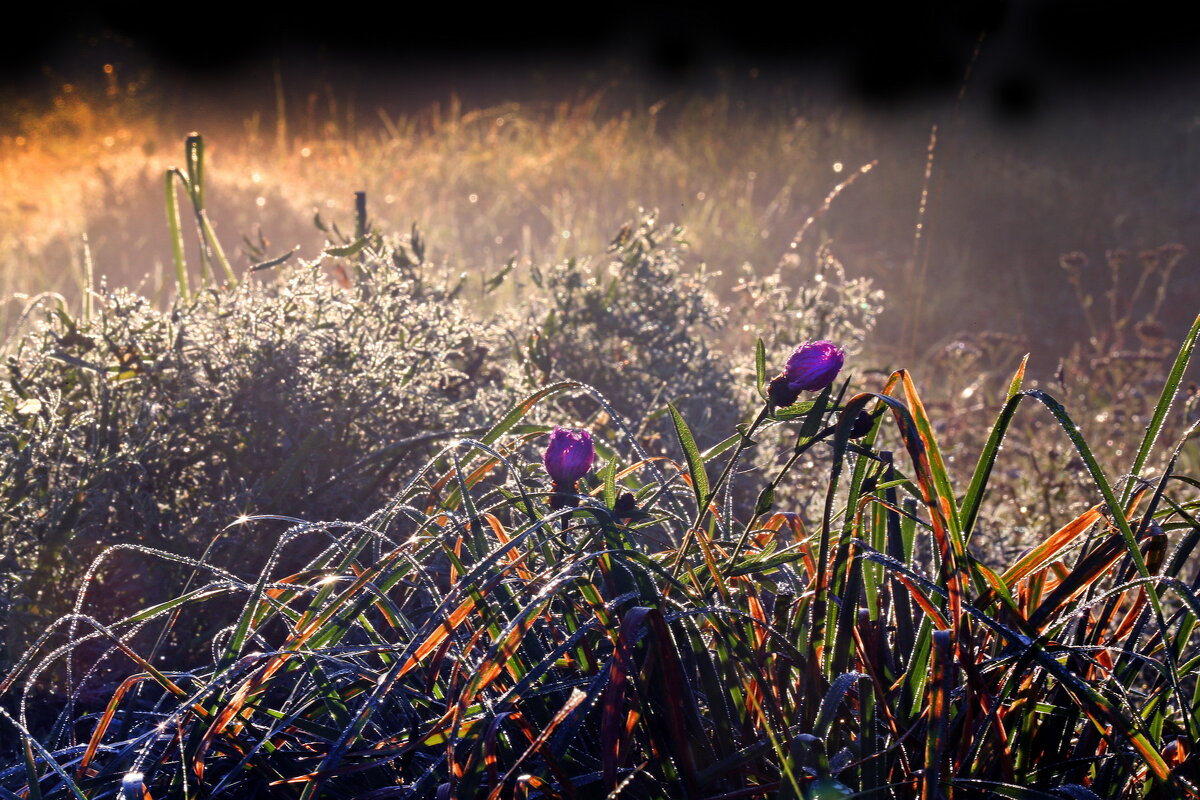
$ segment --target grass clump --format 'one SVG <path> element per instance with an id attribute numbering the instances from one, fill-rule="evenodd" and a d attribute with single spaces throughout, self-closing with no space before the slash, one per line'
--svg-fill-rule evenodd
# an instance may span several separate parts
<path id="1" fill-rule="evenodd" d="M 350 797 L 828 797 L 1195 797 L 1200 722 L 1194 702 L 1200 608 L 1188 559 L 1200 538 L 1193 482 L 1173 472 L 1190 432 L 1169 445 L 1163 472 L 1111 484 L 1066 410 L 1043 390 L 1023 390 L 1024 363 L 1014 373 L 969 484 L 954 486 L 914 379 L 901 369 L 873 391 L 849 396 L 835 386 L 783 409 L 765 399 L 769 371 L 760 346 L 756 382 L 764 402 L 753 423 L 708 452 L 700 451 L 684 418 L 672 415 L 683 460 L 649 458 L 602 396 L 573 381 L 550 384 L 519 402 L 481 435 L 451 442 L 362 523 L 298 521 L 276 539 L 257 574 L 244 557 L 185 560 L 195 572 L 188 591 L 131 613 L 94 616 L 84 584 L 72 619 L 62 621 L 11 671 L 2 686 L 28 685 L 81 644 L 104 642 L 100 660 L 122 660 L 127 674 L 101 714 L 79 715 L 69 705 L 48 737 L 30 738 L 24 710 L 4 720 L 27 745 L 28 763 L 0 773 L 5 789 L 55 797 L 108 795 Z M 974 557 L 969 546 L 1017 406 L 1030 401 L 1046 410 L 1085 464 L 1095 501 L 1014 561 L 995 570 Z M 572 393 L 585 393 L 608 414 L 597 468 L 577 482 L 570 503 L 550 486 L 537 457 L 546 429 L 527 422 L 535 407 Z M 762 431 L 789 431 L 796 456 L 766 480 L 773 491 L 812 452 L 828 477 L 818 523 L 805 527 L 786 492 L 764 491 L 752 506 L 736 503 L 737 461 Z M 139 632 L 184 625 L 221 597 L 229 601 L 209 655 L 158 668 L 132 643 Z M 1157 408 L 1170 408 L 1200 330 L 1198 318 L 1168 377 Z M 1143 465 L 1163 428 L 1164 412 L 1155 414 L 1132 463 Z M 274 520 L 248 517 L 237 537 Z"/>

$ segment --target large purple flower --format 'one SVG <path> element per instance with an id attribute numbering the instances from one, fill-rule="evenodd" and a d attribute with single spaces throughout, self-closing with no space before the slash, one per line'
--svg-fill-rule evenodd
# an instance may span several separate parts
<path id="1" fill-rule="evenodd" d="M 788 360 L 784 371 L 770 382 L 769 393 L 773 403 L 784 408 L 795 403 L 801 391 L 821 391 L 830 385 L 839 373 L 844 363 L 845 354 L 837 345 L 827 340 L 804 342 L 794 352 Z"/>
<path id="2" fill-rule="evenodd" d="M 555 426 L 542 460 L 556 488 L 573 488 L 581 477 L 591 469 L 595 456 L 595 451 L 590 433 L 585 430 L 566 429 Z"/>

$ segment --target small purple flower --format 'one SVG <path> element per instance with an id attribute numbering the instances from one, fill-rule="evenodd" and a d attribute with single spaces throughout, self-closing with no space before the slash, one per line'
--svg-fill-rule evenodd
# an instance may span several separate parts
<path id="1" fill-rule="evenodd" d="M 830 385 L 839 373 L 844 363 L 845 353 L 831 341 L 822 340 L 802 343 L 790 357 L 783 372 L 770 382 L 769 393 L 773 404 L 784 407 L 794 404 L 801 391 L 821 391 Z"/>
<path id="2" fill-rule="evenodd" d="M 543 459 L 545 467 L 556 487 L 571 488 L 591 469 L 595 456 L 595 451 L 590 433 L 585 430 L 566 429 L 556 426 L 550 437 Z"/>

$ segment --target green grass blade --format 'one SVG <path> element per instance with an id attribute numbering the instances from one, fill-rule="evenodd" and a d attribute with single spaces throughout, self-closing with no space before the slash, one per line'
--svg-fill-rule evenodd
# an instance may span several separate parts
<path id="1" fill-rule="evenodd" d="M 1140 473 L 1146 462 L 1175 398 L 1200 334 L 1200 315 L 1198 315 L 1182 344 L 1169 374 L 1130 470 L 1130 474 L 1136 479 Z M 1122 495 L 1123 502 L 1128 501 L 1136 488 L 1136 480 L 1128 482 Z"/>
<path id="2" fill-rule="evenodd" d="M 181 222 L 178 203 L 175 193 L 174 179 L 178 178 L 186 187 L 186 180 L 177 168 L 167 169 L 164 178 L 165 189 L 166 211 L 176 277 L 176 284 L 177 292 L 181 300 L 186 303 L 189 299 L 189 290 Z"/>
<path id="3" fill-rule="evenodd" d="M 977 520 L 983 494 L 991 474 L 1005 435 L 1015 413 L 1019 400 L 1025 369 L 1029 357 L 1028 353 L 1023 359 L 1010 383 L 1005 403 L 994 425 L 977 462 L 973 475 L 963 499 L 960 510 L 964 541 L 969 541 Z"/>
<path id="4" fill-rule="evenodd" d="M 673 404 L 668 404 L 669 409 L 678 439 L 683 450 L 688 467 L 697 504 L 697 516 L 702 514 L 710 499 L 710 490 L 709 483 L 703 460 L 697 447 L 693 436 L 686 422 Z"/>

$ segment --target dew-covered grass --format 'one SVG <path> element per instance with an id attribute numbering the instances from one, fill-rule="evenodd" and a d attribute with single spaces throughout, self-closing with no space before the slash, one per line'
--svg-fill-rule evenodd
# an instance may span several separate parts
<path id="1" fill-rule="evenodd" d="M 710 237 L 745 241 L 715 224 L 637 208 L 605 219 L 606 235 L 569 251 L 537 246 L 512 259 L 483 253 L 466 273 L 434 249 L 478 241 L 429 226 L 389 224 L 371 187 L 357 208 L 315 219 L 320 245 L 289 254 L 260 239 L 239 262 L 210 187 L 227 164 L 211 141 L 197 138 L 146 182 L 161 215 L 166 180 L 179 213 L 157 218 L 167 248 L 156 285 L 132 289 L 105 284 L 95 263 L 80 265 L 81 297 L 46 292 L 25 298 L 11 318 L 0 404 L 0 612 L 0 793 L 24 798 L 359 797 L 1171 798 L 1200 796 L 1197 621 L 1197 393 L 1186 377 L 1200 326 L 1171 327 L 1186 249 L 1171 244 L 1103 258 L 1064 255 L 1055 277 L 1076 300 L 1087 334 L 1050 377 L 1033 378 L 1021 338 L 984 328 L 912 349 L 877 340 L 879 313 L 921 314 L 847 267 L 818 221 L 846 198 L 826 185 L 808 199 L 819 227 L 801 222 L 772 258 L 720 280 L 691 256 Z M 831 383 L 783 399 L 769 388 L 798 344 L 823 338 L 839 344 L 846 362 Z M 484 162 L 519 130 L 455 109 L 432 133 Z M 554 426 L 588 430 L 596 452 L 575 486 L 553 485 L 542 460 Z M 577 148 L 618 133 L 564 106 L 556 139 L 522 147 L 551 157 L 578 124 Z M 548 174 L 597 160 L 574 153 L 542 165 Z"/>

